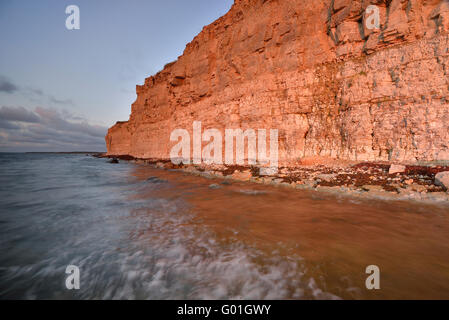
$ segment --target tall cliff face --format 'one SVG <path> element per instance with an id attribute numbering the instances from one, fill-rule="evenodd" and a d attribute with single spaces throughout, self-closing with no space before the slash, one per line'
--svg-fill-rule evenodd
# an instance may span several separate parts
<path id="1" fill-rule="evenodd" d="M 167 159 L 174 143 L 170 141 L 170 134 L 174 129 L 183 128 L 192 131 L 192 121 L 201 121 L 203 128 L 279 129 L 279 159 L 281 164 L 293 164 L 305 158 L 322 157 L 351 160 L 429 161 L 449 159 L 449 0 L 237 0 L 227 14 L 208 26 L 188 44 L 182 56 L 156 75 L 146 79 L 144 85 L 137 87 L 137 99 L 133 104 L 129 121 L 118 123 L 110 129 L 106 137 L 108 154 Z M 380 29 L 368 30 L 364 22 L 368 17 L 365 9 L 373 3 L 380 8 Z"/>

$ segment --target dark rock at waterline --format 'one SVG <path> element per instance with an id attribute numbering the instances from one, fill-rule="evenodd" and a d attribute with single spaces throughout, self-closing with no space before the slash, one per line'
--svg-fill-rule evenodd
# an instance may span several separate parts
<path id="1" fill-rule="evenodd" d="M 111 159 L 107 162 L 113 164 L 118 164 L 119 162 L 119 160 L 115 158 Z"/>
<path id="2" fill-rule="evenodd" d="M 132 156 L 128 155 L 108 155 L 108 157 L 113 158 L 114 158 L 126 161 L 136 160 L 136 158 Z"/>
<path id="3" fill-rule="evenodd" d="M 165 180 L 164 180 L 157 177 L 149 177 L 147 180 L 147 182 L 156 183 L 165 183 L 169 181 Z"/>
<path id="4" fill-rule="evenodd" d="M 90 155 L 92 155 L 92 157 L 99 158 L 107 158 L 106 154 L 104 153 L 95 153 Z"/>

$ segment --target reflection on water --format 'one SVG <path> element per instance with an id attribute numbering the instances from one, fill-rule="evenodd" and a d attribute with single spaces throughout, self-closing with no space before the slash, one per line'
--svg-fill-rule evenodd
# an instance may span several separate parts
<path id="1" fill-rule="evenodd" d="M 125 163 L 111 165 L 100 159 L 77 155 L 0 155 L 0 243 L 2 250 L 0 257 L 0 298 L 135 299 L 227 299 L 300 299 L 449 298 L 449 233 L 448 208 L 413 204 L 404 202 L 358 201 L 310 192 L 242 183 L 223 184 L 221 180 L 209 179 Z M 81 288 L 78 292 L 65 289 L 65 267 L 70 264 L 80 266 Z M 381 290 L 368 291 L 365 287 L 365 267 L 373 264 L 379 266 L 381 273 Z"/>

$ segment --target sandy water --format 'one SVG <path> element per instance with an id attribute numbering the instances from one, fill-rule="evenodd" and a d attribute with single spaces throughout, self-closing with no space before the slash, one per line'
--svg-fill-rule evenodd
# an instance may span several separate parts
<path id="1" fill-rule="evenodd" d="M 341 299 L 449 298 L 449 208 L 444 206 L 432 206 L 406 202 L 356 200 L 313 192 L 235 182 L 223 184 L 223 180 L 209 179 L 122 162 L 118 165 L 108 164 L 106 160 L 82 155 L 30 154 L 0 154 L 0 298 L 45 299 Z M 367 265 L 377 265 L 380 269 L 380 290 L 367 290 L 365 285 Z M 80 270 L 80 290 L 68 290 L 65 285 L 67 265 L 77 265 Z"/>

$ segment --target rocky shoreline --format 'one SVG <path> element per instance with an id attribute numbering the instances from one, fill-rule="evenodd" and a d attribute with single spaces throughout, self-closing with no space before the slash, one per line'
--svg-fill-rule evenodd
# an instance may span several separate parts
<path id="1" fill-rule="evenodd" d="M 119 156 L 99 154 L 96 157 L 128 161 L 139 164 L 149 165 L 160 169 L 175 170 L 209 178 L 218 178 L 284 187 L 301 190 L 311 190 L 359 198 L 393 200 L 408 200 L 428 203 L 449 205 L 449 166 L 443 165 L 403 165 L 378 162 L 342 163 L 311 165 L 301 165 L 294 167 L 281 167 L 276 175 L 268 176 L 260 176 L 258 167 L 215 165 L 174 165 L 170 160 L 152 159 L 138 159 L 131 156 Z"/>

